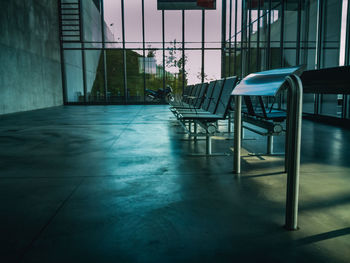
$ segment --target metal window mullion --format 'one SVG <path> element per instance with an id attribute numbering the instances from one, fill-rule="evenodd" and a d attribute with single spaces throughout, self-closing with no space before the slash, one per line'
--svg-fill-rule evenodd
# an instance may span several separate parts
<path id="1" fill-rule="evenodd" d="M 237 17 L 238 13 L 237 11 L 238 3 L 237 5 L 238 0 L 235 0 L 235 32 L 234 49 L 234 73 L 232 74 L 237 75 L 237 20 L 238 22 Z"/>
<path id="2" fill-rule="evenodd" d="M 165 12 L 166 11 L 162 10 L 162 46 L 163 54 L 162 52 L 163 58 L 163 89 L 165 89 L 165 71 L 166 73 L 165 68 L 165 22 L 164 20 Z"/>
<path id="3" fill-rule="evenodd" d="M 317 3 L 317 18 L 316 45 L 315 67 L 316 69 L 320 69 L 321 67 L 322 52 L 323 46 L 323 9 L 323 0 L 318 0 Z"/>
<path id="4" fill-rule="evenodd" d="M 302 8 L 301 10 L 302 0 L 299 0 L 298 2 L 298 6 L 297 23 L 297 34 L 296 51 L 296 65 L 299 65 L 300 63 L 300 49 L 301 31 L 301 16 Z"/>
<path id="5" fill-rule="evenodd" d="M 268 9 L 267 16 L 268 14 L 268 19 L 267 24 L 268 22 L 267 29 L 268 29 L 266 43 L 267 41 L 266 58 L 266 69 L 270 69 L 271 65 L 270 63 L 271 59 L 270 57 L 271 55 L 271 16 L 272 0 L 269 0 Z"/>
<path id="6" fill-rule="evenodd" d="M 231 42 L 232 26 L 232 0 L 230 0 L 230 5 L 229 22 L 229 62 L 228 71 L 228 75 L 231 76 Z"/>
<path id="7" fill-rule="evenodd" d="M 245 56 L 245 46 L 246 32 L 245 34 L 246 28 L 246 14 L 245 1 L 242 1 L 241 9 L 241 76 L 242 78 L 246 75 L 245 66 L 246 61 Z"/>
<path id="8" fill-rule="evenodd" d="M 221 24 L 222 29 L 221 42 L 221 57 L 222 63 L 221 72 L 221 76 L 222 78 L 226 77 L 226 51 L 225 53 L 226 47 L 226 7 L 227 3 L 226 0 L 222 0 L 222 17 L 221 21 L 222 25 Z"/>
<path id="9" fill-rule="evenodd" d="M 285 13 L 285 0 L 281 0 L 281 20 L 280 37 L 280 66 L 283 67 L 284 65 L 284 31 Z"/>
<path id="10" fill-rule="evenodd" d="M 59 13 L 58 17 L 59 27 L 59 34 L 60 48 L 61 72 L 62 93 L 63 100 L 63 104 L 66 104 L 67 102 L 67 91 L 66 78 L 65 69 L 64 52 L 63 48 L 62 31 L 62 21 L 61 12 L 62 14 L 61 7 L 61 0 L 58 0 L 58 9 Z"/>
<path id="11" fill-rule="evenodd" d="M 345 56 L 345 65 L 350 65 L 350 1 L 348 0 L 347 13 L 346 36 L 346 42 L 345 47 L 346 45 Z"/>
<path id="12" fill-rule="evenodd" d="M 122 38 L 123 44 L 122 42 L 123 48 L 123 67 L 124 91 L 124 102 L 127 103 L 128 103 L 128 97 L 127 82 L 127 78 L 126 61 L 126 57 L 125 38 L 125 26 L 124 7 L 124 0 L 121 0 L 121 4 L 122 20 Z"/>
<path id="13" fill-rule="evenodd" d="M 309 15 L 310 9 L 310 3 L 307 1 L 305 1 L 304 8 L 304 20 L 303 25 L 304 25 L 303 44 L 303 48 L 300 50 L 303 51 L 302 59 L 302 63 L 300 64 L 306 64 L 307 66 L 308 58 L 309 40 L 309 27 L 310 13 Z"/>
<path id="14" fill-rule="evenodd" d="M 251 12 L 252 0 L 249 0 L 248 3 L 249 3 L 248 10 L 248 17 L 247 34 L 247 41 L 248 39 L 247 48 L 247 70 L 246 72 L 250 73 L 251 55 L 251 41 L 252 29 L 251 16 Z"/>
<path id="15" fill-rule="evenodd" d="M 184 93 L 185 83 L 185 10 L 182 10 L 182 94 Z"/>
<path id="16" fill-rule="evenodd" d="M 203 84 L 204 80 L 205 73 L 204 62 L 205 62 L 204 59 L 205 59 L 204 54 L 205 35 L 205 11 L 203 8 L 202 13 L 202 29 L 201 50 L 201 81 Z"/>
<path id="17" fill-rule="evenodd" d="M 103 74 L 104 92 L 104 97 L 106 103 L 108 99 L 107 96 L 108 89 L 106 63 L 106 58 L 105 39 L 104 18 L 104 0 L 100 0 L 100 12 L 101 20 L 100 18 L 101 28 L 102 47 L 102 50 Z"/>
<path id="18" fill-rule="evenodd" d="M 260 20 L 261 4 L 260 0 L 258 0 L 258 5 L 257 22 L 257 41 L 256 58 L 256 71 L 260 71 Z"/>
<path id="19" fill-rule="evenodd" d="M 80 14 L 79 12 L 80 20 L 80 32 L 81 48 L 82 62 L 83 88 L 84 103 L 87 103 L 87 93 L 86 76 L 85 53 L 84 36 L 84 32 L 83 21 L 84 23 L 83 16 L 83 9 L 82 2 L 83 1 L 79 0 L 79 8 Z"/>
<path id="20" fill-rule="evenodd" d="M 146 97 L 146 62 L 145 45 L 145 31 L 144 8 L 144 0 L 142 0 L 142 37 L 143 61 L 143 86 L 144 94 L 143 99 L 145 103 Z"/>
<path id="21" fill-rule="evenodd" d="M 316 69 L 320 69 L 321 67 L 322 52 L 323 46 L 323 22 L 324 16 L 323 18 L 324 5 L 323 7 L 324 1 L 322 0 L 318 0 L 317 3 L 317 17 L 316 46 L 315 67 Z M 317 116 L 320 112 L 320 102 L 322 99 L 322 95 L 318 94 L 315 94 L 314 112 Z"/>

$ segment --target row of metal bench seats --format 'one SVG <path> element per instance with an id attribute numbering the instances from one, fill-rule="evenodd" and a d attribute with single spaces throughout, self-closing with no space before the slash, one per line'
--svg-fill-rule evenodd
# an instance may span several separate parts
<path id="1" fill-rule="evenodd" d="M 212 81 L 209 83 L 197 84 L 192 86 L 188 86 L 184 92 L 182 101 L 172 104 L 170 109 L 179 121 L 198 121 L 204 123 L 214 122 L 220 120 L 225 119 L 229 108 L 231 95 L 232 92 L 237 83 L 237 77 L 228 77 L 228 78 Z"/>

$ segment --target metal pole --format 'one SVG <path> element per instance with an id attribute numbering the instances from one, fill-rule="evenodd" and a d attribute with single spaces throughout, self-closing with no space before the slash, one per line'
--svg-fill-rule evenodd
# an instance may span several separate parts
<path id="1" fill-rule="evenodd" d="M 287 183 L 285 227 L 289 230 L 298 230 L 298 209 L 299 187 L 300 163 L 301 136 L 302 114 L 302 105 L 303 87 L 300 78 L 292 74 L 291 76 L 287 77 L 288 87 L 288 96 L 290 96 L 289 104 L 287 109 L 288 113 L 287 117 L 289 120 L 289 126 L 287 132 L 287 136 L 289 137 L 288 156 Z"/>
<path id="2" fill-rule="evenodd" d="M 195 133 L 194 137 L 194 141 L 197 141 L 197 124 L 198 123 L 194 122 L 194 135 Z"/>
<path id="3" fill-rule="evenodd" d="M 211 155 L 212 153 L 212 151 L 211 138 L 212 140 L 211 135 L 210 137 L 208 130 L 206 133 L 206 153 L 207 155 Z"/>
<path id="4" fill-rule="evenodd" d="M 241 115 L 242 97 L 240 96 L 236 96 L 235 99 L 235 104 L 234 131 L 234 163 L 233 170 L 235 174 L 240 174 L 241 172 L 241 131 L 242 127 L 241 122 Z"/>
<path id="5" fill-rule="evenodd" d="M 127 103 L 128 101 L 128 97 L 127 82 L 127 78 L 126 61 L 126 57 L 125 40 L 125 27 L 124 10 L 124 0 L 121 0 L 121 4 L 122 20 L 122 29 L 123 53 L 123 70 L 124 90 L 124 102 Z"/>
<path id="6" fill-rule="evenodd" d="M 273 137 L 274 136 L 270 135 L 268 136 L 267 137 L 267 154 L 272 154 L 273 152 Z"/>
<path id="7" fill-rule="evenodd" d="M 221 58 L 222 62 L 221 75 L 222 78 L 226 77 L 226 37 L 226 7 L 227 3 L 226 0 L 222 0 L 222 26 L 221 45 Z"/>

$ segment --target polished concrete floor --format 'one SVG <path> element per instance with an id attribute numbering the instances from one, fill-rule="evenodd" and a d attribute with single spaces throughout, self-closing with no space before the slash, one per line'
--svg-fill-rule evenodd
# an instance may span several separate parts
<path id="1" fill-rule="evenodd" d="M 245 133 L 242 175 L 238 177 L 232 174 L 232 156 L 207 157 L 191 157 L 189 153 L 204 151 L 204 141 L 189 142 L 178 125 L 165 106 L 67 106 L 9 115 L 0 117 L 0 262 L 350 262 L 350 130 L 307 121 L 303 121 L 299 230 L 290 233 L 283 228 L 286 184 L 286 176 L 283 172 L 283 158 L 277 156 L 261 158 L 247 155 L 248 151 L 261 152 L 265 150 L 265 139 L 249 132 Z M 232 140 L 214 140 L 213 151 L 229 151 Z M 275 151 L 283 151 L 283 136 L 275 139 Z"/>

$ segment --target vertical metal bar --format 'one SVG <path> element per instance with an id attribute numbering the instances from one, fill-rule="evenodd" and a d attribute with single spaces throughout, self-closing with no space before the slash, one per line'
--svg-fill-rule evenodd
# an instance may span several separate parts
<path id="1" fill-rule="evenodd" d="M 268 135 L 267 138 L 267 154 L 272 154 L 273 152 L 273 137 L 272 135 Z"/>
<path id="2" fill-rule="evenodd" d="M 246 18 L 247 20 L 246 13 L 246 4 L 245 6 L 246 1 L 242 1 L 241 9 L 242 7 L 241 14 L 241 77 L 243 78 L 246 74 L 246 59 L 245 55 L 246 55 L 245 49 L 246 35 Z"/>
<path id="3" fill-rule="evenodd" d="M 166 73 L 165 68 L 165 23 L 164 19 L 165 21 L 164 14 L 165 16 L 165 12 L 166 11 L 162 10 L 162 45 L 163 49 L 162 47 L 163 63 L 163 89 L 165 89 L 166 78 L 165 73 Z"/>
<path id="4" fill-rule="evenodd" d="M 230 4 L 229 19 L 229 62 L 228 71 L 228 75 L 231 76 L 231 63 L 232 65 L 231 60 L 231 42 L 232 26 L 232 0 L 230 0 Z"/>
<path id="5" fill-rule="evenodd" d="M 301 16 L 302 8 L 301 10 L 302 0 L 299 0 L 298 3 L 297 26 L 297 32 L 296 49 L 296 65 L 299 65 L 300 63 L 300 49 L 301 31 Z"/>
<path id="6" fill-rule="evenodd" d="M 127 79 L 127 73 L 126 62 L 126 58 L 125 39 L 125 26 L 124 7 L 124 0 L 121 0 L 121 4 L 122 20 L 122 38 L 123 44 L 122 42 L 123 48 L 123 70 L 124 90 L 124 103 L 128 104 L 128 98 Z"/>
<path id="7" fill-rule="evenodd" d="M 343 107 L 342 116 L 343 118 L 347 118 L 348 116 L 347 117 L 348 107 L 348 97 L 349 99 L 348 95 L 344 94 L 343 97 Z"/>
<path id="8" fill-rule="evenodd" d="M 350 1 L 348 0 L 347 15 L 347 22 L 346 29 L 347 27 L 346 34 L 346 40 L 345 61 L 345 65 L 350 65 Z"/>
<path id="9" fill-rule="evenodd" d="M 302 100 L 303 90 L 301 81 L 299 77 L 292 75 L 287 78 L 289 88 L 288 90 L 288 94 L 291 98 L 289 101 L 287 118 L 290 119 L 287 134 L 290 144 L 288 148 L 288 157 L 287 182 L 285 226 L 287 230 L 294 230 L 298 229 L 298 210 L 299 188 L 300 164 L 301 135 L 302 115 Z"/>
<path id="10" fill-rule="evenodd" d="M 280 19 L 281 23 L 280 34 L 280 67 L 283 67 L 284 65 L 284 32 L 285 8 L 285 0 L 281 0 L 281 15 Z"/>
<path id="11" fill-rule="evenodd" d="M 238 0 L 235 0 L 235 31 L 234 48 L 234 71 L 233 75 L 237 76 L 237 16 L 238 14 L 237 9 L 238 3 L 237 5 Z"/>
<path id="12" fill-rule="evenodd" d="M 146 60 L 145 43 L 145 23 L 144 17 L 145 19 L 144 10 L 144 0 L 142 0 L 142 36 L 143 54 L 143 70 L 144 68 L 143 77 L 143 89 L 144 93 L 143 100 L 145 103 L 146 99 Z"/>
<path id="13" fill-rule="evenodd" d="M 194 141 L 197 141 L 197 124 L 198 123 L 194 122 Z"/>
<path id="14" fill-rule="evenodd" d="M 221 44 L 221 57 L 222 63 L 221 72 L 221 76 L 222 78 L 226 77 L 226 7 L 227 3 L 226 0 L 222 0 L 222 17 L 221 21 L 222 25 Z"/>
<path id="15" fill-rule="evenodd" d="M 185 85 L 185 10 L 182 10 L 182 94 L 184 93 Z"/>
<path id="16" fill-rule="evenodd" d="M 258 10 L 257 19 L 258 17 L 257 26 L 257 43 L 256 60 L 256 71 L 260 71 L 260 62 L 261 64 L 260 57 L 260 18 L 261 8 L 261 4 L 260 0 L 258 0 Z"/>
<path id="17" fill-rule="evenodd" d="M 242 97 L 240 96 L 236 96 L 235 99 L 235 104 L 234 131 L 234 159 L 233 170 L 235 174 L 240 174 L 241 172 L 241 138 L 242 128 L 241 119 L 241 115 Z"/>
<path id="18" fill-rule="evenodd" d="M 81 46 L 82 64 L 82 70 L 83 84 L 84 102 L 86 104 L 88 100 L 87 95 L 86 73 L 85 56 L 85 47 L 84 43 L 85 39 L 84 38 L 84 27 L 83 25 L 84 21 L 83 16 L 83 7 L 82 2 L 83 1 L 79 0 L 79 7 L 80 25 L 80 34 Z"/>
<path id="19" fill-rule="evenodd" d="M 232 112 L 230 110 L 228 113 L 228 133 L 231 133 L 231 124 L 232 120 L 231 116 Z"/>
<path id="20" fill-rule="evenodd" d="M 102 62 L 103 68 L 102 66 L 103 74 L 104 92 L 104 97 L 106 103 L 108 99 L 107 96 L 107 74 L 106 57 L 105 40 L 105 36 L 104 17 L 104 0 L 100 0 L 100 12 L 101 20 L 100 18 L 101 28 L 102 47 Z"/>
<path id="21" fill-rule="evenodd" d="M 267 29 L 268 27 L 267 37 L 266 42 L 267 40 L 266 58 L 266 69 L 270 69 L 271 67 L 271 24 L 272 4 L 272 0 L 269 0 L 268 6 L 268 10 L 267 15 L 268 15 L 267 24 L 268 22 Z"/>
<path id="22" fill-rule="evenodd" d="M 62 88 L 62 92 L 63 104 L 66 104 L 67 102 L 67 88 L 66 81 L 65 66 L 64 51 L 63 47 L 63 43 L 62 34 L 63 36 L 62 29 L 62 13 L 61 0 L 58 0 L 58 7 L 59 13 L 58 18 L 59 28 L 59 32 L 60 50 L 60 59 L 61 65 L 60 63 L 61 69 L 61 76 Z"/>
<path id="23" fill-rule="evenodd" d="M 204 61 L 205 63 L 204 58 L 205 60 L 204 52 L 205 34 L 205 11 L 203 8 L 202 13 L 202 31 L 201 48 L 201 81 L 203 84 L 204 80 L 205 74 Z"/>
<path id="24" fill-rule="evenodd" d="M 318 0 L 317 3 L 317 18 L 316 45 L 315 67 L 315 69 L 320 69 L 321 67 L 322 52 L 323 46 L 322 39 L 323 41 L 323 0 Z"/>
<path id="25" fill-rule="evenodd" d="M 320 69 L 321 67 L 322 54 L 323 46 L 323 9 L 324 4 L 323 0 L 318 0 L 317 3 L 317 17 L 316 46 L 315 67 L 316 69 Z M 321 95 L 319 94 L 315 94 L 315 96 L 314 113 L 318 115 L 320 112 L 320 107 Z"/>

